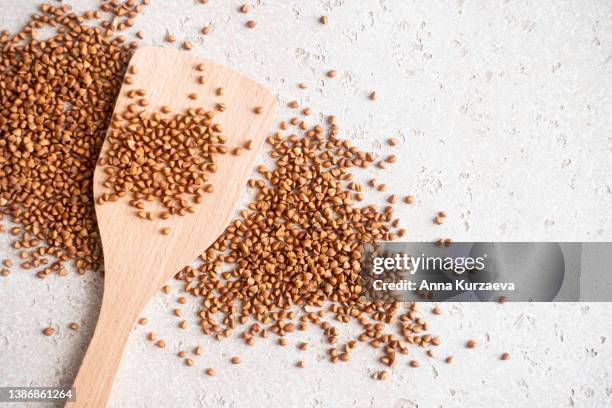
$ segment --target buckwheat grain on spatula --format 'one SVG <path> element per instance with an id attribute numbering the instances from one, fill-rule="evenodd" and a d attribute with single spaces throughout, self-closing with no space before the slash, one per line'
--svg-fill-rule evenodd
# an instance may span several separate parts
<path id="1" fill-rule="evenodd" d="M 232 217 L 235 204 L 251 173 L 253 164 L 275 114 L 277 102 L 267 90 L 248 78 L 229 69 L 180 51 L 145 47 L 134 54 L 116 105 L 113 120 L 94 177 L 94 194 L 105 263 L 105 286 L 101 312 L 95 332 L 75 382 L 78 400 L 68 406 L 77 407 L 105 406 L 127 339 L 140 313 L 153 294 L 184 265 L 189 263 L 205 250 L 224 230 Z M 252 147 L 238 155 L 224 153 L 248 144 Z M 220 102 L 227 107 L 221 112 L 211 113 Z M 261 114 L 254 114 L 253 106 L 262 106 Z M 197 78 L 203 75 L 207 79 L 201 82 Z M 147 102 L 140 102 L 145 93 Z"/>

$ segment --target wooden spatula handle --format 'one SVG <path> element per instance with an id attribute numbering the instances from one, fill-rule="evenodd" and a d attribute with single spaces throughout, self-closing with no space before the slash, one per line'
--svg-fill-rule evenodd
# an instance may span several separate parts
<path id="1" fill-rule="evenodd" d="M 65 405 L 70 408 L 102 408 L 106 407 L 111 391 L 115 375 L 119 367 L 124 349 L 136 319 L 141 310 L 140 306 L 126 306 L 126 298 L 118 299 L 110 294 L 105 293 L 102 307 L 94 334 L 81 365 L 74 384 L 76 401 Z M 127 298 L 128 302 L 133 299 Z"/>

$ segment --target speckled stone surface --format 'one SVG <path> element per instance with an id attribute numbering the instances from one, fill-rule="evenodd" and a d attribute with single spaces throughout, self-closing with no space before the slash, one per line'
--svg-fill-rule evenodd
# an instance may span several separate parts
<path id="1" fill-rule="evenodd" d="M 206 6 L 192 0 L 153 0 L 133 29 L 145 31 L 145 44 L 161 44 L 166 32 L 195 44 L 193 52 L 243 71 L 272 89 L 283 105 L 294 98 L 315 111 L 310 122 L 330 113 L 337 116 L 344 136 L 379 155 L 396 154 L 400 159 L 387 171 L 369 169 L 359 179 L 377 178 L 398 194 L 413 194 L 418 199 L 413 206 L 397 205 L 397 211 L 412 240 L 428 240 L 449 236 L 456 240 L 491 240 L 612 241 L 611 137 L 612 117 L 612 3 L 607 1 L 475 1 L 333 0 L 293 1 L 249 0 L 250 15 L 238 13 L 239 1 L 211 0 Z M 332 365 L 325 359 L 326 345 L 317 331 L 291 333 L 287 348 L 262 340 L 250 349 L 234 338 L 219 343 L 201 335 L 196 326 L 197 300 L 190 298 L 182 308 L 191 326 L 181 331 L 170 309 L 177 306 L 178 281 L 173 294 L 156 296 L 143 313 L 151 323 L 134 328 L 112 395 L 110 407 L 405 407 L 602 407 L 612 405 L 612 306 L 608 304 L 444 304 L 442 315 L 429 318 L 432 330 L 443 339 L 433 359 L 414 349 L 412 353 L 422 366 L 414 370 L 402 358 L 386 382 L 369 379 L 372 372 L 382 369 L 373 350 L 361 345 L 347 363 Z M 103 284 L 96 274 L 36 279 L 31 271 L 14 270 L 10 277 L 0 277 L 0 386 L 70 384 L 94 327 Z M 16 28 L 35 10 L 36 1 L 2 0 L 0 28 Z M 206 350 L 189 368 L 175 354 L 199 344 Z M 0 258 L 17 258 L 5 233 L 0 238 Z M 156 349 L 144 337 L 153 330 L 169 344 L 165 350 Z M 430 222 L 437 210 L 446 210 L 450 218 L 440 227 Z M 384 195 L 368 192 L 367 202 L 383 204 Z M 40 331 L 49 324 L 57 329 L 57 335 L 45 338 Z M 469 337 L 478 340 L 478 349 L 468 351 L 463 345 Z M 296 350 L 298 340 L 313 344 L 307 353 Z M 390 136 L 401 141 L 394 149 L 383 143 Z M 75 333 L 66 327 L 73 320 L 83 327 Z M 249 18 L 259 23 L 252 31 L 243 26 Z M 242 356 L 239 367 L 228 363 L 232 355 Z M 218 376 L 205 377 L 206 367 L 215 367 Z M 88 9 L 93 1 L 78 1 L 78 9 Z M 322 14 L 330 16 L 328 26 L 317 23 Z M 454 354 L 456 363 L 448 366 L 442 358 Z M 199 32 L 209 23 L 213 29 L 207 37 Z M 334 80 L 324 76 L 328 69 L 338 70 Z M 502 363 L 498 356 L 507 351 L 513 358 Z M 281 108 L 279 120 L 290 116 L 288 108 Z M 294 368 L 300 358 L 307 364 L 305 369 Z M 378 93 L 377 101 L 367 99 L 372 90 Z M 308 90 L 297 89 L 299 81 L 308 84 Z"/>

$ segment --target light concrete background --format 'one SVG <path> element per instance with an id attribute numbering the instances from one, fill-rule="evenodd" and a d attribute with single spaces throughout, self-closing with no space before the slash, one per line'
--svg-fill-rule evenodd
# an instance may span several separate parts
<path id="1" fill-rule="evenodd" d="M 415 194 L 416 204 L 396 207 L 411 239 L 499 240 L 608 241 L 612 240 L 612 138 L 612 2 L 604 0 L 409 1 L 389 0 L 247 1 L 252 10 L 247 16 L 236 12 L 241 1 L 212 0 L 205 6 L 191 0 L 154 0 L 135 25 L 146 34 L 145 44 L 161 44 L 166 31 L 195 43 L 195 53 L 243 71 L 270 88 L 284 105 L 295 98 L 319 114 L 336 114 L 345 135 L 357 145 L 383 155 L 392 151 L 401 159 L 387 171 L 372 169 L 362 174 L 363 180 L 374 176 L 398 194 Z M 261 340 L 250 349 L 235 339 L 217 343 L 200 335 L 195 327 L 195 300 L 183 308 L 193 325 L 182 332 L 171 314 L 177 294 L 156 296 L 144 312 L 151 324 L 134 329 L 114 389 L 110 407 L 466 407 L 603 407 L 612 405 L 612 309 L 609 304 L 442 304 L 444 314 L 430 319 L 432 329 L 444 342 L 433 360 L 415 352 L 422 365 L 417 370 L 400 363 L 385 382 L 371 380 L 369 374 L 382 368 L 373 351 L 362 346 L 348 363 L 333 365 L 324 359 L 325 347 L 318 332 L 294 333 L 285 349 Z M 0 281 L 0 386 L 61 386 L 71 382 L 95 324 L 103 282 L 95 275 L 35 279 L 31 271 L 17 271 Z M 35 0 L 2 0 L 0 28 L 17 28 L 35 8 Z M 193 367 L 186 367 L 175 353 L 199 344 L 206 350 Z M 150 329 L 168 342 L 167 350 L 158 350 L 144 339 Z M 450 215 L 444 226 L 434 226 L 430 219 L 442 208 Z M 0 239 L 0 258 L 15 257 L 4 234 Z M 298 340 L 310 340 L 315 346 L 305 354 L 294 349 Z M 479 341 L 478 350 L 468 351 L 462 346 L 468 337 Z M 39 333 L 47 324 L 56 327 L 58 334 L 49 338 Z M 382 142 L 392 135 L 402 142 L 392 149 Z M 73 320 L 84 325 L 77 333 L 65 327 Z M 232 367 L 227 359 L 240 354 L 244 363 Z M 93 2 L 89 0 L 68 2 L 86 10 Z M 370 202 L 383 203 L 381 193 L 367 194 Z M 253 31 L 243 27 L 248 18 L 259 22 Z M 214 28 L 206 38 L 199 31 L 208 23 Z M 203 375 L 206 367 L 216 367 L 217 377 Z M 505 350 L 513 356 L 507 363 L 497 359 Z M 324 76 L 329 68 L 339 71 L 335 80 Z M 300 371 L 293 366 L 302 357 L 308 366 Z M 449 366 L 441 360 L 450 353 L 457 361 Z M 316 22 L 322 14 L 329 15 L 329 26 Z M 366 96 L 375 89 L 380 97 L 375 103 Z M 298 81 L 310 85 L 306 91 L 296 88 Z M 289 117 L 288 109 L 282 108 L 278 119 Z"/>

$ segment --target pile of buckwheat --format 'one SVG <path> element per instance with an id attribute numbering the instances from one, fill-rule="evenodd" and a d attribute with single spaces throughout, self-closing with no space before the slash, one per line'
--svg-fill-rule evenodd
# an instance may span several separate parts
<path id="1" fill-rule="evenodd" d="M 360 341 L 382 350 L 380 361 L 385 365 L 395 366 L 398 354 L 409 354 L 409 345 L 430 349 L 440 344 L 439 338 L 428 333 L 428 324 L 416 311 L 415 303 L 402 312 L 399 302 L 373 302 L 364 297 L 363 279 L 360 273 L 363 250 L 363 243 L 394 239 L 401 233 L 390 206 L 380 210 L 373 206 L 356 206 L 355 196 L 362 188 L 353 179 L 353 169 L 368 167 L 374 158 L 339 138 L 339 128 L 331 116 L 329 130 L 320 125 L 300 130 L 284 137 L 280 131 L 268 138 L 274 165 L 271 170 L 262 165 L 257 169 L 262 178 L 249 180 L 248 185 L 255 190 L 255 199 L 201 257 L 202 263 L 198 268 L 187 267 L 177 276 L 185 281 L 185 291 L 201 298 L 203 306 L 199 313 L 201 330 L 220 338 L 230 336 L 234 328 L 252 322 L 241 334 L 247 345 L 253 345 L 256 337 L 278 336 L 280 346 L 286 344 L 285 335 L 296 330 L 307 330 L 310 325 L 320 326 L 330 346 L 328 351 L 330 362 L 347 361 Z M 339 329 L 324 318 L 329 312 L 340 326 L 355 320 L 363 331 L 356 339 L 338 344 Z M 387 374 L 376 373 L 376 378 L 385 379 Z M 282 122 L 281 127 L 288 130 L 288 125 Z M 219 312 L 223 316 L 220 320 L 215 317 Z"/>
<path id="2" fill-rule="evenodd" d="M 138 209 L 138 217 L 151 220 L 156 217 L 167 219 L 174 214 L 185 215 L 193 212 L 192 204 L 202 203 L 205 194 L 213 192 L 214 188 L 208 181 L 208 176 L 216 171 L 215 155 L 226 153 L 225 138 L 221 133 L 221 126 L 212 122 L 214 112 L 201 109 L 190 109 L 186 114 L 179 114 L 166 118 L 157 112 L 150 115 L 144 111 L 136 112 L 129 107 L 127 112 L 114 115 L 109 133 L 109 147 L 100 159 L 99 164 L 104 166 L 106 177 L 103 185 L 111 191 L 97 198 L 98 203 L 112 202 L 129 193 L 131 198 L 130 205 Z M 145 202 L 158 200 L 166 210 L 156 216 L 150 211 L 145 211 Z"/>
<path id="3" fill-rule="evenodd" d="M 93 171 L 110 119 L 117 94 L 134 45 L 126 43 L 125 38 L 114 34 L 111 23 L 104 21 L 97 28 L 93 25 L 101 20 L 101 11 L 74 14 L 67 5 L 53 6 L 44 4 L 40 8 L 41 14 L 34 15 L 19 34 L 0 33 L 0 207 L 18 226 L 9 231 L 15 236 L 14 248 L 21 251 L 22 269 L 41 268 L 37 275 L 42 278 L 52 273 L 66 274 L 63 262 L 71 259 L 79 272 L 98 269 L 101 263 L 101 251 L 93 207 L 92 186 Z M 47 39 L 39 39 L 38 30 L 52 29 L 55 33 Z"/>

